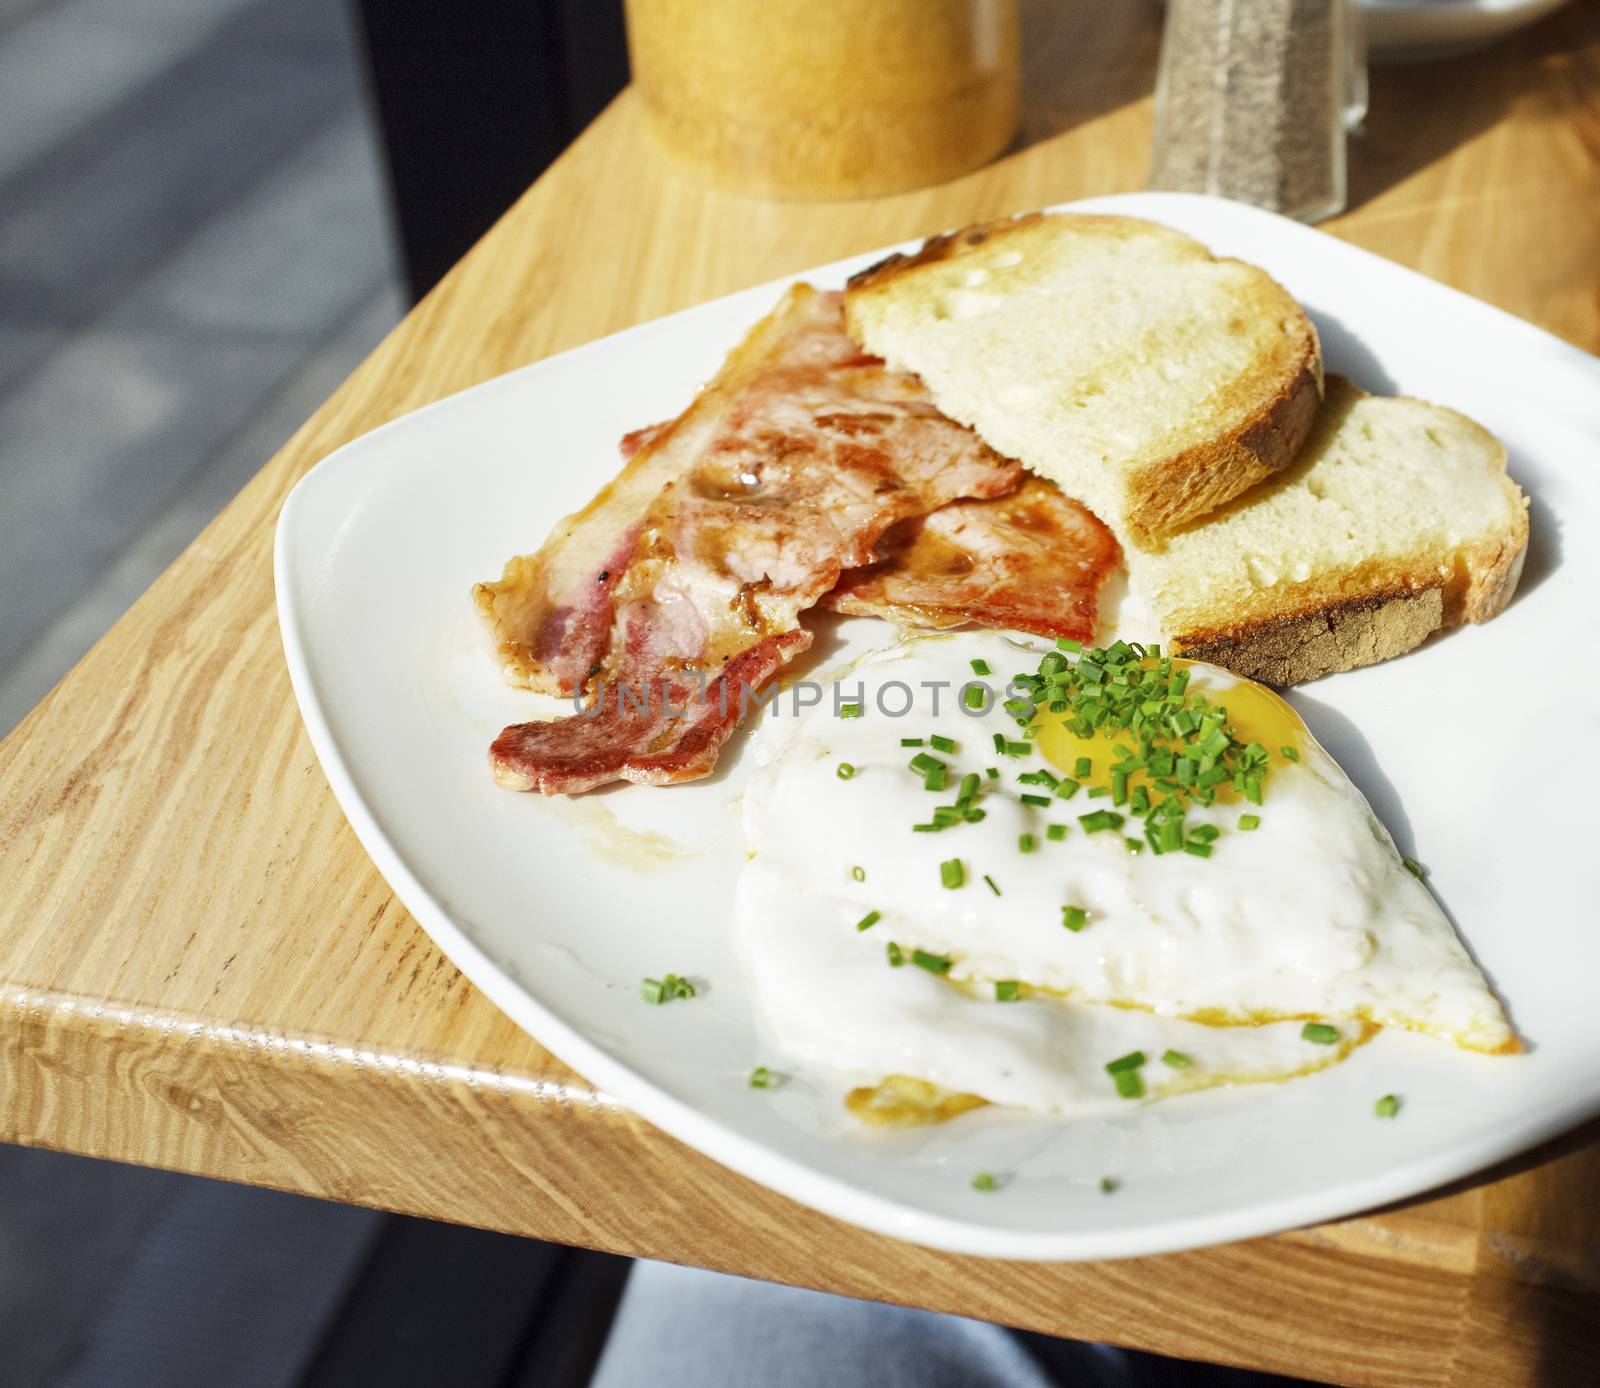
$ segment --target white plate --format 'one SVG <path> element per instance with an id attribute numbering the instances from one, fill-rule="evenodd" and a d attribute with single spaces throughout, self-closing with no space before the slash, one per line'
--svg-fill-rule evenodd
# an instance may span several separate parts
<path id="1" fill-rule="evenodd" d="M 344 447 L 305 477 L 284 506 L 275 551 L 278 605 L 289 668 L 310 736 L 337 798 L 381 872 L 433 940 L 503 1010 L 567 1063 L 664 1130 L 762 1183 L 841 1219 L 942 1248 L 1000 1257 L 1070 1259 L 1146 1254 L 1263 1234 L 1408 1196 L 1526 1148 L 1600 1111 L 1599 860 L 1591 831 L 1600 689 L 1593 646 L 1600 579 L 1600 361 L 1494 309 L 1292 221 L 1237 204 L 1182 194 L 1133 194 L 1074 205 L 1159 219 L 1269 269 L 1317 320 L 1330 365 L 1376 391 L 1407 391 L 1467 410 L 1507 441 L 1516 478 L 1533 495 L 1533 546 L 1517 602 L 1493 624 L 1454 633 L 1401 660 L 1309 685 L 1292 700 L 1372 801 L 1405 852 L 1430 864 L 1435 885 L 1532 1047 L 1520 1058 L 1475 1058 L 1440 1043 L 1387 1032 L 1335 1070 L 1288 1084 L 1190 1096 L 1093 1122 L 1061 1123 L 989 1110 L 910 1135 L 864 1134 L 802 1082 L 763 1094 L 745 1086 L 751 1067 L 783 1063 L 760 1039 L 731 946 L 730 902 L 742 851 L 735 804 L 749 769 L 748 741 L 736 736 L 715 778 L 670 789 L 629 787 L 575 801 L 511 794 L 491 782 L 484 754 L 493 735 L 546 701 L 502 685 L 468 599 L 468 586 L 530 548 L 617 470 L 620 434 L 678 411 L 788 280 L 742 292 L 527 367 L 402 418 Z M 706 984 L 697 1000 L 652 1008 L 638 998 L 639 979 L 672 970 Z M 875 257 L 864 255 L 803 277 L 829 287 Z M 978 1169 L 1015 1174 L 1002 1192 L 974 1193 L 968 1179 Z M 847 650 L 885 629 L 857 620 L 837 628 Z M 1398 1120 L 1372 1118 L 1376 1096 L 1402 1094 Z"/>
<path id="2" fill-rule="evenodd" d="M 1568 0 L 1360 0 L 1368 52 L 1385 60 L 1413 61 L 1438 59 L 1478 49 L 1532 23 L 1561 7 Z"/>

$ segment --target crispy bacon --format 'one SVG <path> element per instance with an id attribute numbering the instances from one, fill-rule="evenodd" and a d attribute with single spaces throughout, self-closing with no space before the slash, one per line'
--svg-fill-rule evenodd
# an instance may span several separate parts
<path id="1" fill-rule="evenodd" d="M 812 635 L 802 629 L 763 639 L 728 663 L 721 676 L 702 691 L 694 678 L 679 671 L 643 685 L 599 686 L 590 710 L 582 716 L 508 726 L 491 746 L 491 768 L 501 784 L 515 790 L 575 794 L 618 780 L 658 785 L 697 779 L 711 773 L 721 747 L 736 727 L 753 694 L 789 660 L 811 645 Z"/>
<path id="2" fill-rule="evenodd" d="M 953 502 L 928 515 L 898 522 L 878 540 L 870 566 L 846 570 L 818 605 L 852 615 L 874 616 L 908 625 L 940 628 L 973 625 L 1088 641 L 1093 640 L 1100 588 L 1120 561 L 1120 548 L 1111 533 L 1089 510 L 1044 479 L 1030 476 L 1012 493 L 990 499 Z M 618 443 L 625 461 L 668 424 L 653 424 L 629 432 Z"/>
<path id="3" fill-rule="evenodd" d="M 639 689 L 704 673 L 710 681 L 771 638 L 797 635 L 799 615 L 832 587 L 843 570 L 869 563 L 878 539 L 894 524 L 964 497 L 993 497 L 1014 489 L 1022 470 L 934 408 L 920 382 L 861 353 L 843 329 L 842 296 L 797 286 L 730 356 L 721 373 L 676 421 L 640 431 L 623 445 L 632 452 L 621 474 L 583 511 L 561 523 L 540 553 L 512 561 L 499 583 L 478 585 L 474 596 L 495 633 L 508 680 L 549 692 L 593 691 L 602 683 Z M 678 780 L 706 774 L 731 723 L 676 762 L 679 737 L 662 753 L 663 730 L 642 717 L 615 723 L 605 714 L 507 730 L 495 744 L 494 770 L 504 783 L 522 788 L 560 789 L 556 781 L 592 786 L 613 778 Z M 563 737 L 583 752 L 581 773 L 569 772 Z M 810 641 L 778 642 L 779 665 Z"/>
<path id="4" fill-rule="evenodd" d="M 900 522 L 879 541 L 873 565 L 845 572 L 821 604 L 840 612 L 883 617 L 916 625 L 946 627 L 970 624 L 1089 641 L 1094 635 L 1100 586 L 1121 560 L 1119 546 L 1107 528 L 1088 510 L 1043 479 L 1030 477 L 1012 494 L 989 500 L 956 502 L 930 514 Z"/>
<path id="5" fill-rule="evenodd" d="M 621 457 L 625 463 L 631 460 L 646 444 L 650 443 L 671 427 L 671 420 L 640 427 L 623 435 L 618 446 Z"/>
<path id="6" fill-rule="evenodd" d="M 552 694 L 571 695 L 595 675 L 619 676 L 617 635 L 630 621 L 623 607 L 643 602 L 658 608 L 662 654 L 715 667 L 764 635 L 793 628 L 799 613 L 830 587 L 840 570 L 869 562 L 875 540 L 893 523 L 962 497 L 999 495 L 1013 488 L 1022 471 L 935 409 L 919 381 L 861 353 L 843 329 L 842 296 L 797 286 L 730 356 L 719 375 L 675 421 L 638 431 L 625 442 L 626 466 L 585 509 L 561 522 L 538 553 L 511 560 L 499 582 L 479 584 L 473 594 L 496 639 L 507 681 Z"/>

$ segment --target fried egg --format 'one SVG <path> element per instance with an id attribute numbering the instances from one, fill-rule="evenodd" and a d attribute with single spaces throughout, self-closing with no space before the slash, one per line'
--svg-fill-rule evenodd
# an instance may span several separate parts
<path id="1" fill-rule="evenodd" d="M 1134 813 L 1150 771 L 1112 784 L 1112 767 L 1128 755 L 1127 734 L 1089 728 L 1043 702 L 1003 705 L 1011 676 L 1038 669 L 1041 651 L 989 632 L 914 640 L 871 658 L 842 681 L 841 717 L 827 701 L 804 718 L 780 753 L 754 775 L 742 808 L 749 856 L 737 890 L 737 939 L 763 1017 L 787 1058 L 866 1078 L 868 1099 L 889 1076 L 933 1086 L 936 1092 L 1054 1114 L 1084 1113 L 1219 1084 L 1282 1080 L 1336 1063 L 1382 1026 L 1404 1027 L 1483 1053 L 1520 1048 L 1501 1007 L 1427 888 L 1406 866 L 1365 800 L 1286 702 L 1267 689 L 1202 663 L 1175 662 L 1194 708 L 1224 711 L 1235 746 L 1254 745 L 1260 783 L 1237 774 L 1186 805 L 1179 847 L 1161 852 L 1158 827 Z M 981 677 L 1000 697 L 963 696 Z"/>

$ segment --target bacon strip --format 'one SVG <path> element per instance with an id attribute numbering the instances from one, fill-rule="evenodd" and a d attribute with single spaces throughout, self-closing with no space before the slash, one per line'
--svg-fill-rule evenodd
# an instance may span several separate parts
<path id="1" fill-rule="evenodd" d="M 703 672 L 711 681 L 767 639 L 798 634 L 799 614 L 830 590 L 843 570 L 870 562 L 877 541 L 893 524 L 965 497 L 992 497 L 1014 489 L 1022 470 L 934 408 L 920 382 L 862 354 L 843 330 L 842 296 L 797 285 L 731 356 L 722 371 L 680 418 L 634 435 L 624 471 L 583 511 L 563 522 L 541 552 L 512 562 L 499 583 L 479 585 L 474 594 L 496 635 L 508 679 L 550 692 L 594 689 L 596 680 L 639 689 Z M 582 718 L 506 730 L 491 761 L 497 776 L 510 787 L 555 789 L 557 780 L 593 786 L 607 779 L 679 780 L 707 773 L 726 731 L 686 760 L 661 744 L 663 730 L 639 715 L 617 726 L 604 713 L 604 739 Z M 583 751 L 581 771 L 572 772 L 559 740 L 570 736 Z M 781 663 L 805 645 L 780 641 Z"/>
<path id="2" fill-rule="evenodd" d="M 766 634 L 794 628 L 798 614 L 829 588 L 840 570 L 869 562 L 874 542 L 889 525 L 961 497 L 998 495 L 1014 488 L 1022 470 L 935 409 L 919 381 L 861 353 L 843 329 L 842 295 L 796 286 L 731 355 L 718 376 L 677 420 L 638 431 L 623 444 L 628 463 L 586 508 L 560 522 L 539 552 L 512 560 L 499 582 L 478 584 L 473 595 L 497 642 L 506 680 L 548 694 L 571 695 L 597 673 L 617 677 L 616 635 L 629 624 L 622 605 L 643 602 L 673 608 L 678 635 L 664 644 L 677 658 L 722 662 Z M 704 627 L 703 650 L 694 651 L 697 621 Z"/>
<path id="3" fill-rule="evenodd" d="M 667 675 L 651 686 L 600 686 L 592 711 L 584 716 L 509 726 L 490 748 L 491 767 L 499 783 L 514 790 L 577 794 L 616 780 L 659 785 L 696 779 L 711 773 L 720 750 L 739 722 L 751 695 L 790 659 L 811 645 L 811 633 L 798 630 L 767 638 L 729 662 L 722 675 L 702 692 L 693 677 Z"/>
<path id="4" fill-rule="evenodd" d="M 1012 494 L 989 500 L 956 502 L 928 515 L 901 522 L 879 541 L 872 566 L 846 571 L 821 604 L 843 613 L 884 617 L 916 626 L 948 627 L 969 624 L 1086 641 L 1093 640 L 1100 587 L 1120 561 L 1120 549 L 1111 533 L 1090 511 L 1043 479 L 1030 477 Z"/>

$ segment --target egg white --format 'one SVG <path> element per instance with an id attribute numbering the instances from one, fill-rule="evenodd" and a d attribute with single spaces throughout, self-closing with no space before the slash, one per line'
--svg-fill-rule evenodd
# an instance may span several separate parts
<path id="1" fill-rule="evenodd" d="M 1188 823 L 1218 826 L 1212 858 L 1129 852 L 1121 832 L 1086 833 L 1077 817 L 1109 803 L 1079 795 L 1041 809 L 1021 804 L 1017 773 L 1045 765 L 1038 754 L 1012 759 L 993 752 L 993 734 L 1016 738 L 1016 723 L 996 704 L 979 716 L 958 700 L 975 658 L 988 662 L 996 688 L 1038 661 L 1009 638 L 985 632 L 915 640 L 872 657 L 843 681 L 845 698 L 863 703 L 861 718 L 836 718 L 827 699 L 753 778 L 743 805 L 749 859 L 737 890 L 737 939 L 761 1009 L 779 1047 L 793 1059 L 867 1075 L 905 1074 L 1001 1103 L 1058 1114 L 1121 1104 L 1104 1063 L 1135 1049 L 1146 1052 L 1145 1089 L 1153 1097 L 1215 1083 L 1281 1078 L 1335 1062 L 1370 1024 L 1412 1027 L 1487 1052 L 1516 1045 L 1501 1009 L 1427 889 L 1410 874 L 1357 788 L 1303 729 L 1299 764 L 1274 766 L 1255 832 L 1239 832 L 1240 805 L 1191 806 Z M 953 802 L 960 773 L 987 769 L 983 822 L 913 834 L 935 804 Z M 930 793 L 909 769 L 901 737 L 955 739 L 949 791 Z M 952 958 L 948 976 L 886 963 L 887 942 Z M 1195 666 L 1190 687 L 1225 705 L 1234 676 Z M 1342 1046 L 1317 1046 L 1299 1035 L 1308 1017 L 1339 1026 Z M 1018 1002 L 993 1001 L 993 980 L 1015 980 L 1039 991 Z M 1060 924 L 1063 904 L 1083 906 L 1090 924 L 1076 934 Z M 1194 1058 L 1189 1069 L 1168 1072 L 1155 1059 L 1169 1047 Z M 961 859 L 965 885 L 942 887 L 940 862 Z M 1069 825 L 1065 841 L 1047 840 L 1049 823 Z M 865 932 L 855 926 L 871 910 L 881 918 Z M 1019 852 L 1019 835 L 1034 835 L 1034 852 Z"/>

